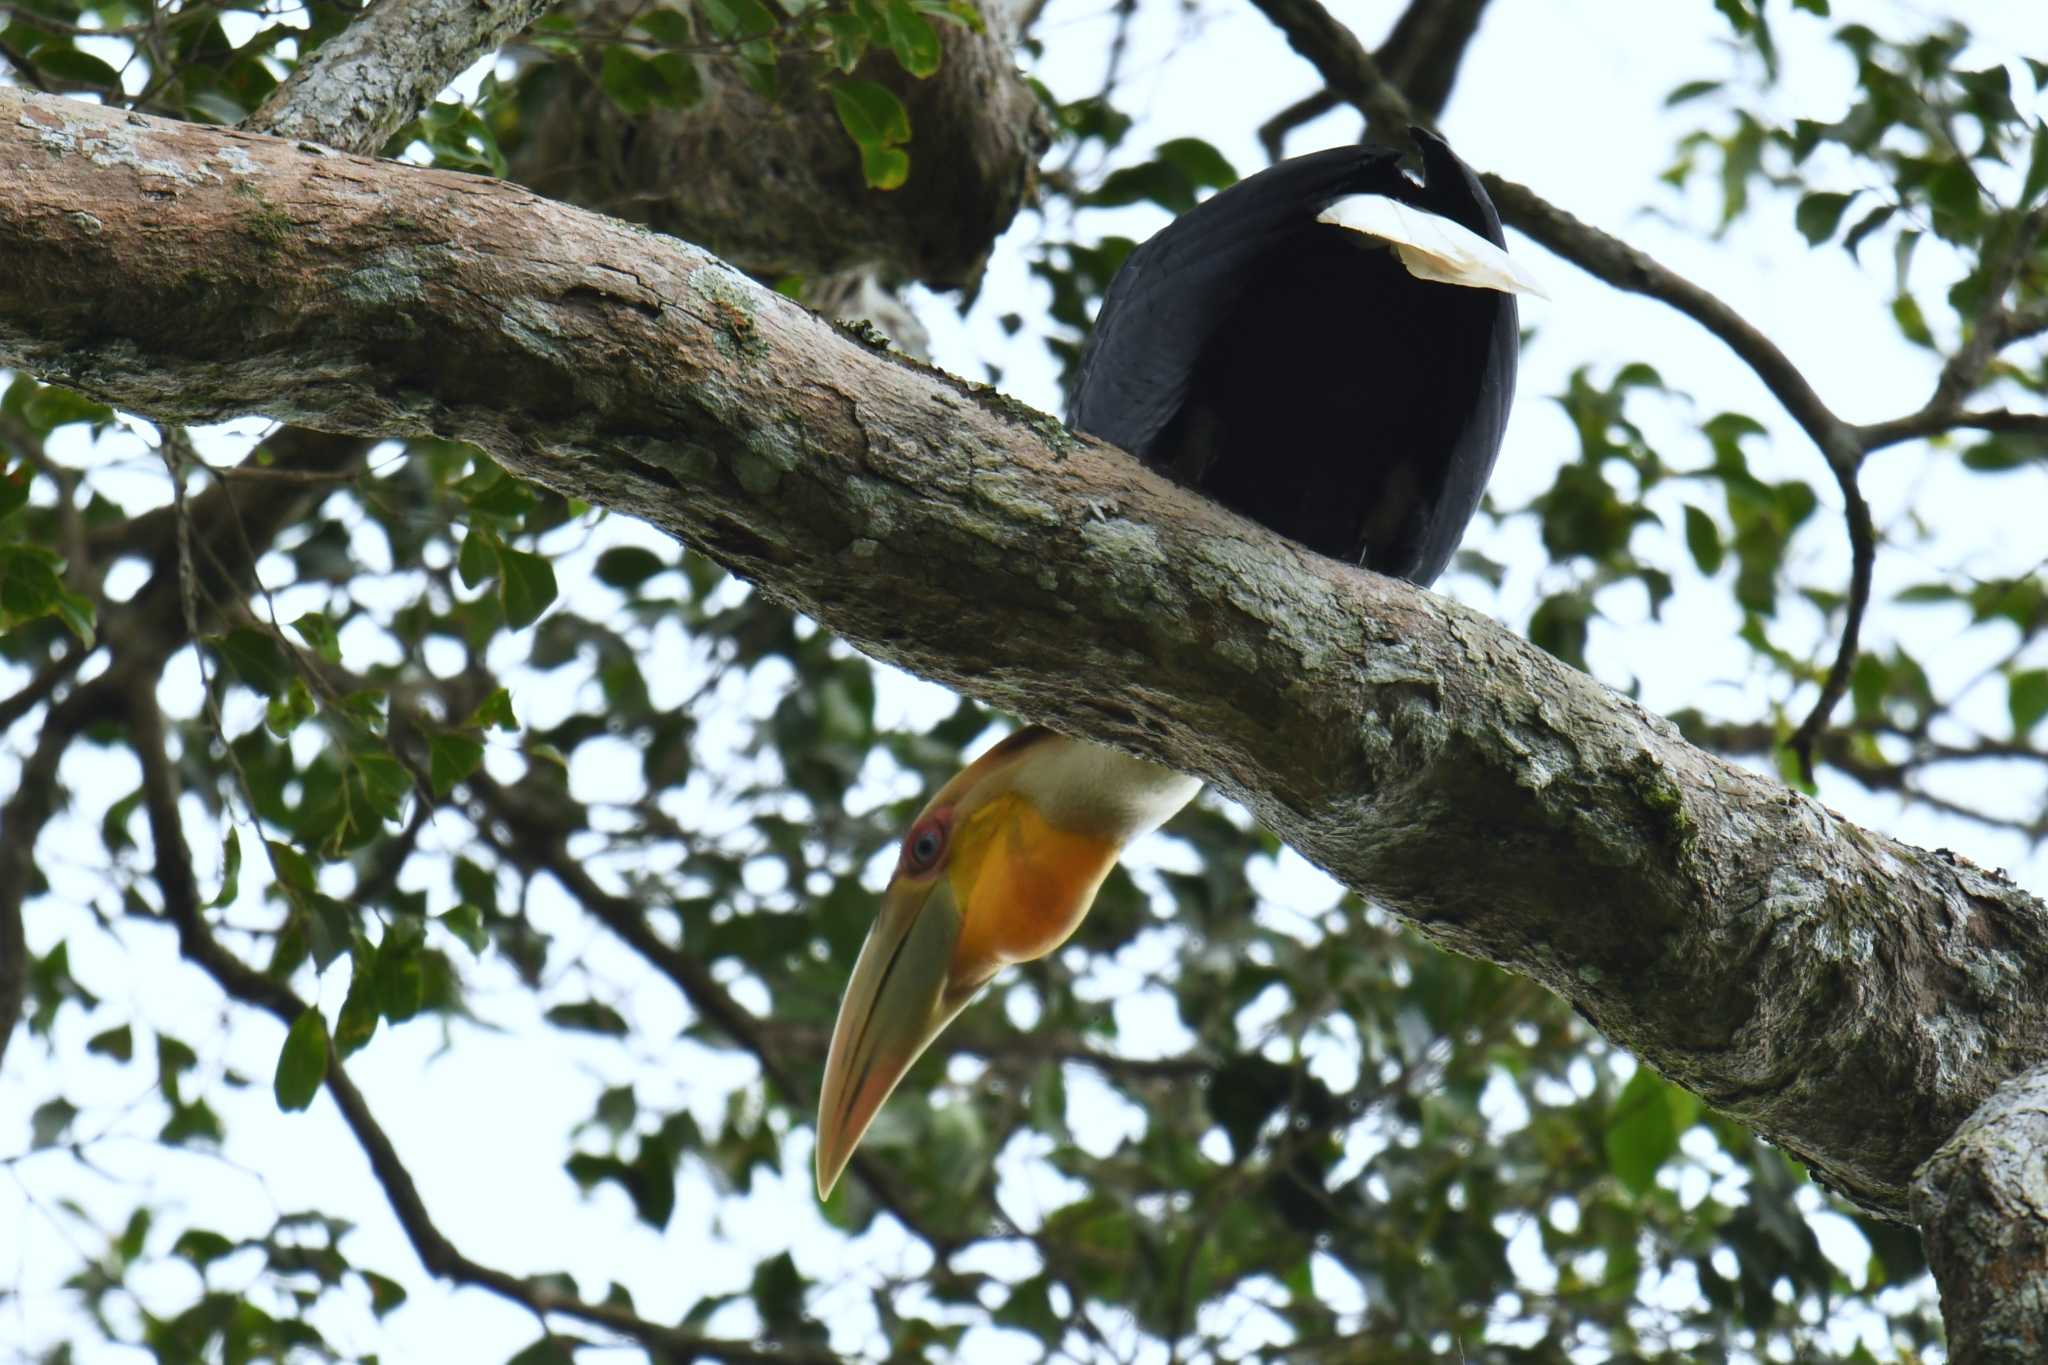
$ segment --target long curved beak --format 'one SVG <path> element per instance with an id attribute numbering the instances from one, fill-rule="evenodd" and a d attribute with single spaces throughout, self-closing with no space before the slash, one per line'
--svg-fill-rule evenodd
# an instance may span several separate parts
<path id="1" fill-rule="evenodd" d="M 929 881 L 897 880 L 886 892 L 879 915 L 863 947 L 842 1002 L 828 1052 L 817 1127 L 816 1170 L 820 1198 L 828 1196 L 875 1115 L 922 1052 L 971 999 L 982 981 L 955 981 L 951 973 L 963 918 L 944 875 Z"/>

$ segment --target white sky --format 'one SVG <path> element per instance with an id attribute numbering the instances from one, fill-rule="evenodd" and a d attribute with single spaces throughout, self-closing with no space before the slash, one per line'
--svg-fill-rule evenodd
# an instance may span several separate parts
<path id="1" fill-rule="evenodd" d="M 500 1031 L 458 1024 L 447 1038 L 432 1021 L 383 1032 L 350 1066 L 423 1188 L 442 1231 L 485 1262 L 517 1273 L 568 1267 L 588 1294 L 617 1277 L 630 1287 L 641 1311 L 670 1318 L 704 1294 L 744 1289 L 753 1257 L 792 1248 L 800 1267 L 863 1285 L 918 1271 L 926 1258 L 886 1222 L 857 1243 L 821 1221 L 809 1185 L 807 1129 L 790 1134 L 782 1179 L 723 1204 L 694 1176 L 678 1188 L 678 1208 L 666 1235 L 635 1221 L 623 1195 L 609 1186 L 584 1200 L 560 1171 L 568 1130 L 587 1115 L 600 1087 L 632 1081 L 646 1104 L 687 1103 L 708 1123 L 752 1067 L 674 1040 L 688 1014 L 673 992 L 545 886 L 536 887 L 532 913 L 597 974 L 627 984 L 616 1003 L 636 1025 L 632 1048 L 539 1027 L 537 1006 L 498 962 L 477 970 L 477 1010 Z M 1726 26 L 1705 0 L 1549 0 L 1495 5 L 1458 81 L 1445 128 L 1467 161 L 1519 181 L 1708 286 L 1778 340 L 1840 414 L 1857 420 L 1895 415 L 1918 405 L 1932 383 L 1932 365 L 1897 340 L 1885 312 L 1886 274 L 1858 274 L 1838 248 L 1812 252 L 1792 228 L 1789 203 L 1769 202 L 1724 242 L 1699 236 L 1716 207 L 1698 194 L 1682 200 L 1654 183 L 1697 110 L 1664 113 L 1664 93 L 1687 79 L 1724 74 Z M 80 805 L 44 836 L 55 894 L 30 907 L 30 944 L 72 939 L 73 969 L 89 988 L 202 1044 L 204 1075 L 230 1065 L 257 1082 L 220 1105 L 231 1141 L 219 1158 L 112 1140 L 93 1151 L 107 1172 L 141 1184 L 140 1195 L 232 1235 L 265 1231 L 276 1211 L 319 1207 L 357 1220 L 350 1258 L 405 1280 L 413 1298 L 378 1330 L 358 1311 L 329 1311 L 319 1319 L 334 1341 L 390 1360 L 501 1360 L 531 1340 L 536 1326 L 525 1312 L 481 1291 L 426 1284 L 352 1141 L 324 1093 L 306 1115 L 279 1115 L 268 1085 L 282 1030 L 266 1017 L 235 1010 L 225 1031 L 214 988 L 179 959 L 168 933 L 127 925 L 118 944 L 89 926 L 93 850 L 104 801 L 132 788 L 102 755 L 76 754 L 66 767 Z M 1839 527 L 1821 460 L 1717 341 L 1659 304 L 1618 295 L 1511 235 L 1510 246 L 1542 275 L 1553 301 L 1525 305 L 1524 318 L 1537 331 L 1525 353 L 1517 409 L 1494 485 L 1499 506 L 1517 506 L 1545 486 L 1576 440 L 1550 398 L 1573 366 L 1590 362 L 1601 377 L 1625 359 L 1648 358 L 1699 406 L 1638 414 L 1673 463 L 1704 461 L 1687 423 L 1726 407 L 1753 414 L 1775 433 L 1767 469 L 1799 474 L 1822 492 L 1822 520 Z M 1145 6 L 1127 68 L 1144 118 L 1127 145 L 1135 156 L 1167 137 L 1200 134 L 1216 142 L 1242 172 L 1260 165 L 1255 126 L 1313 86 L 1307 65 L 1247 6 L 1191 18 L 1169 4 Z M 0 1344 L 45 1342 L 64 1331 L 70 1300 L 55 1287 L 77 1254 L 98 1244 L 53 1204 L 71 1197 L 115 1227 L 138 1196 L 137 1186 L 83 1175 L 62 1155 L 31 1155 L 0 1168 L 0 1283 L 22 1291 L 0 1307 Z M 1747 713 L 1759 691 L 1719 589 L 1682 587 L 1661 629 L 1596 628 L 1592 656 L 1603 677 L 1641 679 L 1644 701 Z M 1957 529 L 1971 568 L 2010 573 L 2034 561 L 2048 482 L 2040 467 L 1965 489 L 1903 451 L 1878 457 L 1868 480 L 1881 526 L 1910 509 Z M 941 305 L 926 309 L 938 356 L 951 369 L 996 359 L 1018 397 L 1058 409 L 1050 363 L 1033 348 L 1005 343 L 994 318 L 1040 311 L 1043 291 L 1024 272 L 1023 249 L 1037 225 L 1027 217 L 1000 247 L 970 328 Z M 148 1069 L 82 1058 L 82 1041 L 112 1017 L 60 1018 L 61 1077 L 18 1038 L 0 1080 L 0 1154 L 25 1152 L 30 1107 L 59 1088 L 90 1114 L 101 1105 L 150 1112 L 137 1087 Z M 1823 796 L 1852 818 L 1929 846 L 1951 846 L 2048 888 L 2048 861 L 2015 840 L 1831 783 Z M 1772 108 L 1824 119 L 1840 112 L 1850 67 L 1811 17 L 1773 6 L 1789 78 Z M 1055 0 L 1039 28 L 1049 51 L 1037 74 L 1065 99 L 1093 92 L 1106 48 L 1112 7 L 1100 0 Z M 1908 630 L 1941 688 L 1982 666 L 1984 642 L 1959 641 L 1961 621 L 1936 611 L 1906 615 L 1884 605 L 1884 593 L 1928 566 L 1885 566 L 1871 635 L 1878 642 Z M 1497 602 L 1476 583 L 1452 579 L 1446 589 L 1516 621 L 1558 573 L 1524 525 L 1484 546 L 1513 573 Z M 2039 38 L 2036 7 L 1982 0 L 1956 7 L 2002 57 Z M 1061 1198 L 1054 1178 L 1010 1152 L 1004 1162 L 1006 1208 L 1030 1222 Z M 1321 904 L 1331 893 L 1297 858 L 1285 859 L 1264 890 L 1278 903 Z M 1922 5 L 1837 3 L 1837 15 L 1897 30 L 1924 22 Z M 1825 585 L 1846 577 L 1846 542 L 1836 529 L 1800 541 Z M 1333 7 L 1364 36 L 1376 37 L 1400 8 L 1389 0 Z M 1084 1089 L 1076 1102 L 1102 1114 L 1087 1130 L 1103 1142 L 1139 1117 Z M 858 1346 L 867 1321 L 864 1293 L 819 1307 Z M 1344 114 L 1299 131 L 1291 152 L 1350 139 L 1356 122 Z M 1171 1047 L 1142 1001 L 1119 1013 L 1140 1047 Z M 913 714 L 929 713 L 935 692 L 907 680 L 884 703 Z M 2004 734 L 2002 688 L 1978 689 L 1970 714 Z M 1140 944 L 1104 976 L 1107 999 L 1159 943 Z M 0 758 L 0 788 L 11 784 L 32 731 L 24 726 Z M 1681 547 L 1642 533 L 1644 557 L 1689 569 Z M 177 1304 L 192 1288 L 189 1274 L 166 1267 L 156 1291 Z M 976 1361 L 1019 1358 L 1019 1341 L 970 1343 Z M 1161 216 L 1131 209 L 1112 229 L 1142 236 Z M 160 498 L 139 474 L 123 484 L 129 505 Z M 714 1330 L 752 1331 L 749 1309 L 714 1318 Z M 1784 639 L 1805 648 L 1818 623 L 1790 620 Z M 345 987 L 345 972 L 331 973 L 322 990 L 331 1009 Z M 548 704 L 540 695 L 514 697 L 522 720 Z M 1602 601 L 1629 620 L 1640 609 L 1623 594 Z M 437 823 L 425 846 L 460 840 Z M 65 452 L 80 463 L 103 461 L 109 452 Z M 154 1123 L 114 1121 L 118 1131 L 153 1131 Z M 1920 268 L 1936 276 L 1936 253 L 1924 252 Z"/>

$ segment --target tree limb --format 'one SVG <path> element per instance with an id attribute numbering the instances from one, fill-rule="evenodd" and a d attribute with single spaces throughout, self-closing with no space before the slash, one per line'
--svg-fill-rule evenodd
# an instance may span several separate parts
<path id="1" fill-rule="evenodd" d="M 1449 98 L 1459 68 L 1490 0 L 1411 0 L 1376 53 L 1377 64 L 1391 82 L 1404 93 L 1411 105 L 1433 119 L 1440 117 Z"/>
<path id="2" fill-rule="evenodd" d="M 0 199 L 0 360 L 158 418 L 216 418 L 253 411 L 370 435 L 440 434 L 483 444 L 520 475 L 652 521 L 879 657 L 994 702 L 1214 780 L 1307 856 L 1445 946 L 1503 964 L 1561 993 L 1615 1040 L 1805 1159 L 1820 1178 L 1870 1210 L 1902 1218 L 1913 1172 L 2004 1079 L 2048 1056 L 2048 907 L 1995 874 L 1849 825 L 1813 801 L 1686 745 L 1673 727 L 1471 610 L 1306 552 L 988 390 L 869 349 L 698 251 L 488 180 L 310 151 L 299 145 L 0 90 L 0 167 L 11 191 Z"/>
<path id="3" fill-rule="evenodd" d="M 552 0 L 381 0 L 368 6 L 348 29 L 323 43 L 282 82 L 244 124 L 249 130 L 314 141 L 372 155 L 482 54 L 493 51 L 549 10 Z"/>
<path id="4" fill-rule="evenodd" d="M 2033 1365 L 2048 1355 L 2048 1154 L 2048 1067 L 2036 1067 L 2002 1086 L 1921 1169 L 1913 1190 L 1915 1216 L 1922 1229 L 1930 1265 L 1938 1283 L 1953 1365 Z"/>

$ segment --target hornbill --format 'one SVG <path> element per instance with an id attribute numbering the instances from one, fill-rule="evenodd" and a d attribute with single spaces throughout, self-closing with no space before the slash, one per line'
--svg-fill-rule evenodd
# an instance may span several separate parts
<path id="1" fill-rule="evenodd" d="M 1415 129 L 1425 179 L 1410 179 L 1392 150 L 1350 145 L 1281 162 L 1214 195 L 1132 251 L 1108 289 L 1079 369 L 1068 421 L 1310 549 L 1423 586 L 1442 573 L 1477 506 L 1502 438 L 1514 386 L 1519 338 L 1515 292 L 1539 292 L 1507 256 L 1497 213 L 1475 175 L 1434 135 Z M 837 1016 L 821 1094 L 816 1163 L 820 1196 L 828 1195 L 872 1118 L 925 1047 L 1002 967 L 1049 954 L 1073 932 L 1126 844 L 1157 827 L 1195 796 L 1198 780 L 1105 747 L 1026 725 L 946 782 L 912 824 Z"/>

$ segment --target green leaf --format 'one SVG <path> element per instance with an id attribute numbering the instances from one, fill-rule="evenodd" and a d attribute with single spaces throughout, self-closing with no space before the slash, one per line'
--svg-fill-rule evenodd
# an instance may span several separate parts
<path id="1" fill-rule="evenodd" d="M 291 628 L 309 648 L 331 663 L 341 663 L 341 653 L 335 624 L 324 612 L 307 612 L 290 623 Z"/>
<path id="2" fill-rule="evenodd" d="M 477 707 L 466 722 L 467 727 L 484 728 L 494 728 L 515 733 L 519 728 L 511 706 L 508 690 L 502 686 L 493 690 Z"/>
<path id="3" fill-rule="evenodd" d="M 382 749 L 363 748 L 350 754 L 351 768 L 364 803 L 384 820 L 397 820 L 401 817 L 404 800 L 413 790 L 411 775 L 391 753 Z"/>
<path id="4" fill-rule="evenodd" d="M 722 39 L 760 39 L 777 29 L 776 20 L 760 0 L 699 0 L 699 6 L 715 34 Z"/>
<path id="5" fill-rule="evenodd" d="M 596 1001 L 585 1001 L 552 1007 L 546 1013 L 547 1020 L 563 1028 L 622 1037 L 629 1032 L 629 1024 L 615 1009 Z"/>
<path id="6" fill-rule="evenodd" d="M 273 1088 L 279 1108 L 288 1112 L 302 1111 L 309 1106 L 325 1075 L 329 1042 L 327 1024 L 318 1009 L 310 1008 L 303 1011 L 290 1028 L 278 1059 Z"/>
<path id="7" fill-rule="evenodd" d="M 122 85 L 119 72 L 104 60 L 72 47 L 52 44 L 36 50 L 32 64 L 42 75 L 64 81 L 72 81 L 96 85 L 111 91 L 121 91 Z"/>
<path id="8" fill-rule="evenodd" d="M 1717 572 L 1724 560 L 1725 552 L 1717 525 L 1709 515 L 1698 507 L 1688 504 L 1685 508 L 1685 535 L 1688 548 L 1701 572 L 1710 576 Z"/>
<path id="9" fill-rule="evenodd" d="M 1159 145 L 1155 152 L 1155 158 L 1175 167 L 1192 183 L 1205 188 L 1222 189 L 1234 184 L 1240 178 L 1234 167 L 1212 144 L 1200 138 L 1186 137 L 1173 139 Z"/>
<path id="10" fill-rule="evenodd" d="M 191 1228 L 182 1233 L 172 1247 L 172 1253 L 199 1267 L 203 1267 L 232 1253 L 238 1245 L 220 1233 L 205 1229 Z"/>
<path id="11" fill-rule="evenodd" d="M 911 138 L 908 112 L 893 92 L 873 81 L 844 79 L 831 88 L 838 119 L 859 150 L 866 182 L 872 188 L 885 190 L 900 187 L 907 179 L 910 167 L 909 156 L 899 148 Z"/>
<path id="12" fill-rule="evenodd" d="M 295 848 L 275 841 L 266 841 L 266 847 L 278 881 L 288 889 L 309 893 L 318 890 L 312 863 Z"/>
<path id="13" fill-rule="evenodd" d="M 849 74 L 855 69 L 866 52 L 870 39 L 867 26 L 853 14 L 829 13 L 819 17 L 830 40 L 830 61 L 832 66 L 842 74 Z"/>
<path id="14" fill-rule="evenodd" d="M 45 386 L 36 389 L 19 408 L 23 419 L 39 433 L 46 434 L 60 426 L 77 422 L 104 423 L 112 420 L 113 410 L 105 405 L 70 390 L 55 386 Z"/>
<path id="15" fill-rule="evenodd" d="M 1925 348 L 1933 348 L 1935 344 L 1932 333 L 1916 300 L 1909 294 L 1901 293 L 1893 300 L 1891 311 L 1902 334 L 1910 341 Z"/>
<path id="16" fill-rule="evenodd" d="M 0 478 L 0 520 L 8 517 L 26 505 L 29 497 L 35 473 L 29 463 L 21 462 L 9 466 Z"/>
<path id="17" fill-rule="evenodd" d="M 2013 673 L 2008 680 L 2008 702 L 2016 740 L 2025 741 L 2048 712 L 2048 669 L 2033 669 Z"/>
<path id="18" fill-rule="evenodd" d="M 464 903 L 437 917 L 437 921 L 467 947 L 473 954 L 480 955 L 488 948 L 489 939 L 484 924 L 481 910 L 474 904 Z"/>
<path id="19" fill-rule="evenodd" d="M 1685 83 L 1673 89 L 1665 98 L 1664 104 L 1666 108 L 1674 107 L 1698 99 L 1721 89 L 1724 83 L 1719 80 L 1702 79 Z"/>
<path id="20" fill-rule="evenodd" d="M 502 574 L 500 590 L 508 623 L 515 629 L 522 629 L 533 624 L 555 600 L 558 591 L 552 563 L 544 557 L 508 548 L 500 548 L 499 557 Z"/>
<path id="21" fill-rule="evenodd" d="M 125 1024 L 99 1033 L 87 1041 L 86 1048 L 89 1053 L 108 1056 L 124 1062 L 132 1060 L 133 1052 L 133 1040 L 131 1026 Z"/>
<path id="22" fill-rule="evenodd" d="M 0 545 L 0 630 L 11 629 L 23 623 L 56 613 L 58 602 L 65 592 L 58 571 L 62 561 L 43 547 L 25 544 Z"/>
<path id="23" fill-rule="evenodd" d="M 422 958 L 424 931 L 420 921 L 407 917 L 397 917 L 388 924 L 376 955 L 375 987 L 380 1013 L 393 1024 L 403 1023 L 417 1015 L 425 999 L 425 973 Z"/>
<path id="24" fill-rule="evenodd" d="M 406 1301 L 407 1291 L 397 1282 L 374 1272 L 356 1268 L 354 1272 L 370 1292 L 373 1315 L 380 1320 Z"/>
<path id="25" fill-rule="evenodd" d="M 1842 246 L 1852 257 L 1856 257 L 1864 240 L 1890 220 L 1897 211 L 1894 205 L 1882 205 L 1872 210 L 1857 222 L 1844 237 Z"/>
<path id="26" fill-rule="evenodd" d="M 575 1365 L 575 1357 L 569 1341 L 550 1335 L 537 1340 L 507 1361 L 507 1365 Z"/>
<path id="27" fill-rule="evenodd" d="M 637 590 L 645 581 L 667 570 L 670 566 L 661 556 L 642 546 L 619 546 L 605 551 L 597 559 L 594 571 L 597 578 L 608 586 L 625 591 Z"/>
<path id="28" fill-rule="evenodd" d="M 243 626 L 211 641 L 217 654 L 243 683 L 264 696 L 274 696 L 287 687 L 296 674 L 273 637 L 260 631 Z"/>
<path id="29" fill-rule="evenodd" d="M 647 60 L 628 45 L 618 44 L 606 48 L 600 63 L 599 86 L 623 113 L 635 117 L 646 115 L 655 103 L 654 95 L 663 85 Z"/>
<path id="30" fill-rule="evenodd" d="M 499 571 L 499 553 L 493 538 L 486 532 L 471 528 L 465 535 L 458 554 L 457 567 L 459 577 L 466 587 L 474 588 L 496 576 Z"/>
<path id="31" fill-rule="evenodd" d="M 1961 463 L 1973 472 L 2000 473 L 2025 467 L 2048 457 L 2048 442 L 2034 441 L 2019 437 L 1991 437 L 1967 448 L 1962 452 Z"/>
<path id="32" fill-rule="evenodd" d="M 1657 1170 L 1676 1152 L 1681 1133 L 1667 1095 L 1669 1087 L 1646 1066 L 1640 1066 L 1615 1102 L 1614 1110 L 1603 1141 L 1609 1168 L 1639 1199 L 1654 1187 Z"/>
<path id="33" fill-rule="evenodd" d="M 1586 669 L 1585 650 L 1592 604 L 1582 592 L 1570 591 L 1551 596 L 1543 600 L 1532 615 L 1528 629 L 1530 640 L 1556 657 L 1581 669 Z"/>
<path id="34" fill-rule="evenodd" d="M 1857 193 L 1815 192 L 1803 196 L 1798 203 L 1795 212 L 1795 225 L 1811 244 L 1818 245 L 1833 236 L 1849 204 L 1857 197 Z"/>
<path id="35" fill-rule="evenodd" d="M 241 849 L 237 830 L 230 825 L 224 834 L 223 849 L 223 871 L 221 889 L 205 908 L 218 908 L 230 904 L 238 895 L 238 884 L 242 861 Z"/>
<path id="36" fill-rule="evenodd" d="M 2027 208 L 2048 189 L 2048 121 L 2035 129 L 2029 165 L 2020 199 L 2020 208 Z"/>
<path id="37" fill-rule="evenodd" d="M 661 84 L 654 100 L 657 104 L 672 108 L 689 108 L 701 101 L 704 91 L 702 79 L 694 60 L 690 55 L 678 52 L 663 52 L 650 59 L 649 69 Z"/>
<path id="38" fill-rule="evenodd" d="M 884 13 L 890 46 L 904 70 L 921 79 L 934 74 L 939 68 L 941 57 L 939 40 L 929 21 L 912 7 L 908 0 L 884 0 Z"/>
<path id="39" fill-rule="evenodd" d="M 344 1060 L 365 1046 L 373 1037 L 381 1016 L 376 997 L 375 984 L 376 949 L 359 935 L 355 940 L 349 989 L 337 1018 L 333 1038 L 336 1053 Z"/>
<path id="40" fill-rule="evenodd" d="M 202 121 L 224 126 L 232 126 L 241 122 L 247 117 L 249 110 L 239 103 L 215 90 L 194 90 L 183 98 L 184 107 L 189 112 L 200 116 Z"/>
<path id="41" fill-rule="evenodd" d="M 317 709 L 311 694 L 303 678 L 294 674 L 281 695 L 273 695 L 265 706 L 265 726 L 280 738 L 288 737 L 297 727 L 313 717 Z"/>
<path id="42" fill-rule="evenodd" d="M 79 1112 L 75 1106 L 60 1096 L 44 1102 L 31 1113 L 31 1150 L 45 1149 L 61 1142 Z"/>
<path id="43" fill-rule="evenodd" d="M 429 781 L 436 799 L 445 797 L 455 786 L 475 771 L 483 756 L 484 746 L 479 740 L 464 734 L 443 732 L 429 735 Z"/>

